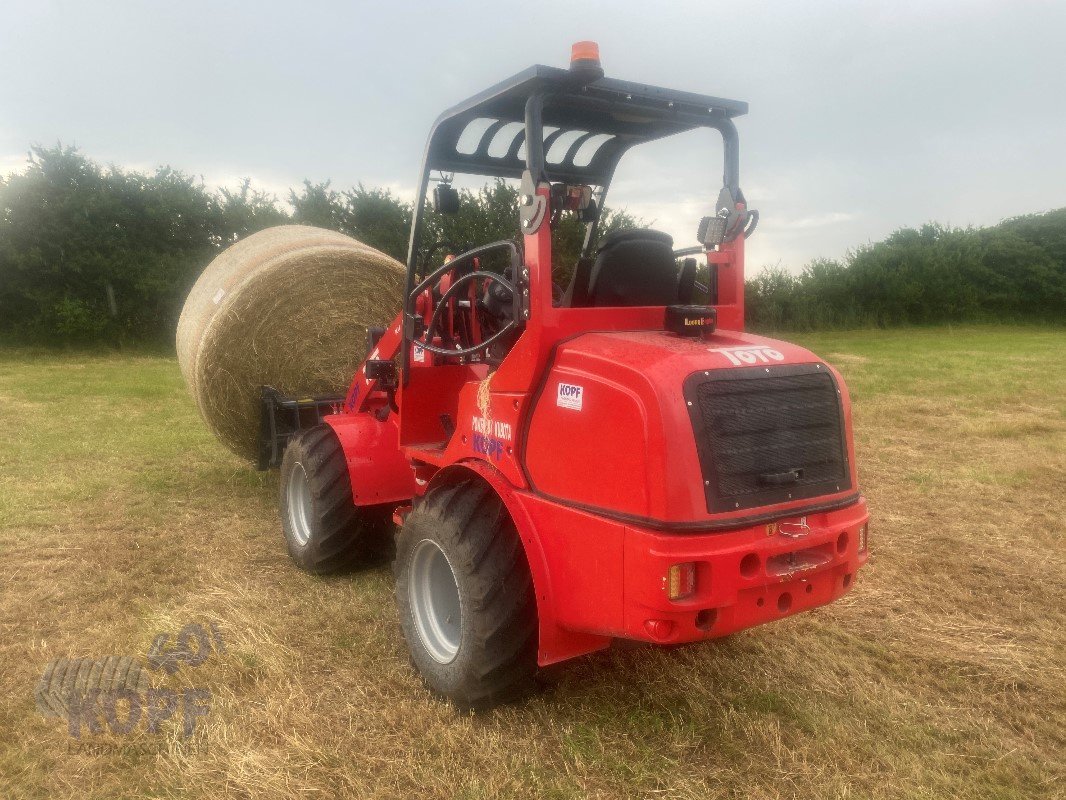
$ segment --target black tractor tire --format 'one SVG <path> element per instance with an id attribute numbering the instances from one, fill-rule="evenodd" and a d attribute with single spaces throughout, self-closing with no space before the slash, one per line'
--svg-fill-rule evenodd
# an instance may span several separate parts
<path id="1" fill-rule="evenodd" d="M 395 563 L 396 595 L 402 630 L 414 665 L 430 691 L 464 711 L 480 711 L 524 696 L 533 686 L 537 671 L 538 626 L 535 595 L 529 568 L 515 525 L 495 492 L 483 482 L 473 479 L 429 490 L 408 515 L 397 538 Z M 457 593 L 458 621 L 449 612 L 457 608 L 451 592 Z M 430 585 L 445 585 L 442 591 L 428 590 Z M 427 601 L 438 594 L 442 599 Z"/>
<path id="2" fill-rule="evenodd" d="M 291 558 L 301 569 L 316 574 L 338 572 L 380 559 L 389 546 L 390 515 L 388 509 L 378 506 L 355 506 L 347 464 L 340 441 L 328 425 L 320 424 L 299 433 L 290 440 L 283 457 L 280 475 L 280 510 L 283 532 Z"/>

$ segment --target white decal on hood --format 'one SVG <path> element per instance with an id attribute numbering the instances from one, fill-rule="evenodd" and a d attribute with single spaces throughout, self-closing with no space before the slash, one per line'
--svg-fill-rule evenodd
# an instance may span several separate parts
<path id="1" fill-rule="evenodd" d="M 781 352 L 767 346 L 753 345 L 727 348 L 712 348 L 710 352 L 722 353 L 734 366 L 751 365 L 759 363 L 769 363 L 773 361 L 783 361 L 785 357 Z"/>
<path id="2" fill-rule="evenodd" d="M 557 406 L 564 408 L 581 411 L 583 407 L 583 386 L 561 383 L 559 383 L 557 389 Z"/>

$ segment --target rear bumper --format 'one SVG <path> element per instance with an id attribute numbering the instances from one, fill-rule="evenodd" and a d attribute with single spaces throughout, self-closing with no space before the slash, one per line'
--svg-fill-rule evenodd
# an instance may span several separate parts
<path id="1" fill-rule="evenodd" d="M 626 638 L 663 643 L 678 643 L 718 637 L 832 602 L 853 588 L 858 571 L 867 561 L 868 549 L 860 550 L 860 530 L 868 521 L 866 502 L 861 499 L 845 508 L 723 533 L 670 535 L 626 525 L 624 536 L 622 622 Z M 696 563 L 696 588 L 690 596 L 674 601 L 667 594 L 668 572 L 672 565 L 688 562 Z"/>
<path id="2" fill-rule="evenodd" d="M 859 529 L 868 522 L 867 506 L 861 496 L 847 506 L 725 530 L 667 533 L 623 522 L 561 504 L 527 492 L 508 492 L 506 483 L 485 472 L 506 497 L 527 554 L 537 595 L 540 630 L 538 661 L 543 666 L 609 646 L 612 639 L 621 638 L 668 644 L 715 638 L 832 602 L 850 590 L 861 567 L 867 562 L 867 553 L 859 550 Z M 693 595 L 672 602 L 666 591 L 670 566 L 688 562 L 696 563 L 696 582 Z"/>

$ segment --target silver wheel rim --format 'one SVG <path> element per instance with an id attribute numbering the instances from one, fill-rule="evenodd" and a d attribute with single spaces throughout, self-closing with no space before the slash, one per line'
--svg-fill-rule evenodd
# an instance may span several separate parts
<path id="1" fill-rule="evenodd" d="M 306 546 L 311 537 L 312 501 L 309 483 L 304 466 L 300 463 L 296 463 L 289 474 L 286 491 L 289 522 L 293 537 L 299 546 Z"/>
<path id="2" fill-rule="evenodd" d="M 409 599 L 416 629 L 423 645 L 434 660 L 442 664 L 450 663 L 456 657 L 461 639 L 461 601 L 454 572 L 443 550 L 434 541 L 422 540 L 416 546 L 410 561 Z"/>

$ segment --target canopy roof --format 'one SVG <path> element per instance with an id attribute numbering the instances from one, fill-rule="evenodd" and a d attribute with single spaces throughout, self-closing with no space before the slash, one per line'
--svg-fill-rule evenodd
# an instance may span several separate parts
<path id="1" fill-rule="evenodd" d="M 542 111 L 544 168 L 548 180 L 606 186 L 621 155 L 632 146 L 704 126 L 732 130 L 731 118 L 747 113 L 748 103 L 607 78 L 583 85 L 567 70 L 537 64 L 445 111 L 434 124 L 426 154 L 426 169 L 514 178 L 520 177 L 526 167 L 525 138 L 526 105 L 530 98 L 539 95 L 545 97 Z"/>

